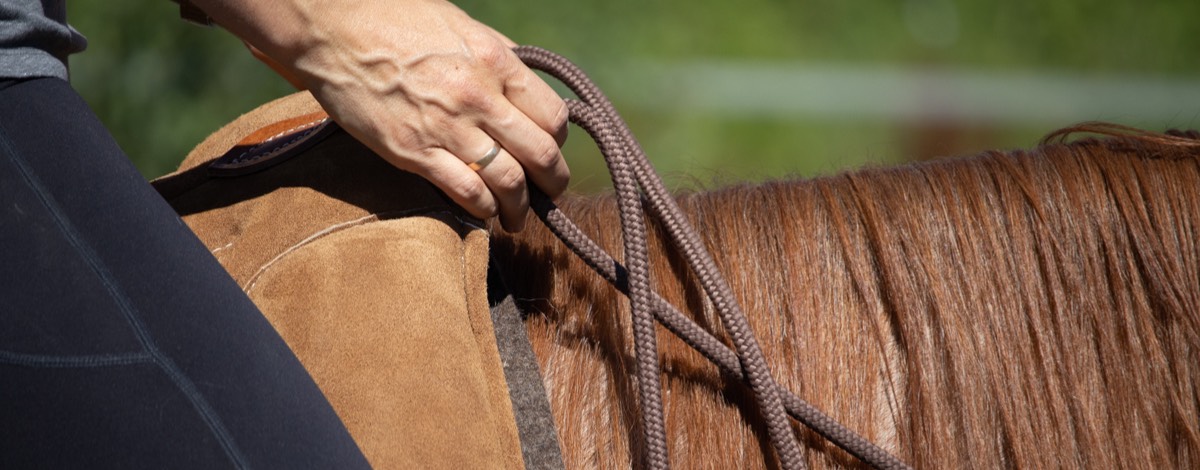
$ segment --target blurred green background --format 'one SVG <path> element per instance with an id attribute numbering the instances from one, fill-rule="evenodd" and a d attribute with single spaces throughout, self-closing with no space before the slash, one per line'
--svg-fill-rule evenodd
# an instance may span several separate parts
<path id="1" fill-rule="evenodd" d="M 677 186 L 797 175 L 810 176 L 853 167 L 976 152 L 986 148 L 1029 147 L 1050 130 L 1093 118 L 1151 129 L 1200 127 L 1200 6 L 1195 0 L 1133 2 L 1017 0 L 990 2 L 958 0 L 743 0 L 465 1 L 455 2 L 470 14 L 522 43 L 540 45 L 567 55 L 590 72 L 616 103 L 658 167 Z M 170 172 L 192 146 L 223 124 L 263 102 L 290 92 L 289 86 L 246 53 L 241 43 L 222 30 L 196 27 L 178 20 L 176 4 L 163 2 L 70 2 L 70 22 L 90 39 L 89 51 L 71 58 L 72 80 L 147 178 Z M 581 131 L 575 129 L 565 152 L 572 167 L 575 191 L 595 191 L 606 183 L 601 160 Z"/>

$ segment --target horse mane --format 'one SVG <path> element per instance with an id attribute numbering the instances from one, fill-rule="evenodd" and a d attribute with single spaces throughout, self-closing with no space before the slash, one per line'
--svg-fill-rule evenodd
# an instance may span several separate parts
<path id="1" fill-rule="evenodd" d="M 747 313 L 778 382 L 853 429 L 918 468 L 1073 467 L 1191 468 L 1200 465 L 1200 198 L 1200 133 L 1149 133 L 1111 125 L 1087 124 L 1053 133 L 1036 150 L 989 151 L 972 157 L 865 170 L 809 180 L 778 181 L 681 194 L 679 199 Z M 510 291 L 528 317 L 526 323 L 546 383 L 568 468 L 622 468 L 637 462 L 637 416 L 627 302 L 533 221 L 516 236 L 493 230 L 493 255 Z M 776 465 L 746 390 L 660 327 L 666 421 L 672 463 L 682 468 L 750 468 Z M 656 291 L 729 344 L 726 333 L 679 257 L 664 248 L 660 231 L 652 226 L 651 257 Z M 559 205 L 593 238 L 620 260 L 619 229 L 612 195 L 566 198 Z M 855 466 L 856 461 L 806 429 L 801 435 L 809 464 L 815 467 Z M 1066 136 L 1082 132 L 1106 135 L 1068 142 Z"/>

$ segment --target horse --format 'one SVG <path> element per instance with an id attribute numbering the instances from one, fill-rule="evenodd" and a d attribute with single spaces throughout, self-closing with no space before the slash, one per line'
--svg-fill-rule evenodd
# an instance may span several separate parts
<path id="1" fill-rule="evenodd" d="M 1105 139 L 1048 140 L 1032 151 L 987 152 L 973 157 L 863 170 L 810 180 L 788 180 L 681 193 L 680 201 L 746 311 L 777 383 L 865 437 L 915 467 L 1194 467 L 1200 464 L 1200 353 L 1200 253 L 1195 242 L 1200 210 L 1200 132 L 1153 134 L 1091 124 L 1058 132 L 1098 131 Z M 524 314 L 524 326 L 542 375 L 562 455 L 568 468 L 626 468 L 643 463 L 639 403 L 634 399 L 628 309 L 617 293 L 535 223 L 519 235 L 485 229 L 416 176 L 395 170 L 332 124 L 309 94 L 299 93 L 261 106 L 222 128 L 196 147 L 177 171 L 154 184 L 263 312 L 310 372 L 372 464 L 386 469 L 439 464 L 447 468 L 537 465 L 546 454 L 528 454 L 520 422 L 529 422 L 507 369 L 515 355 L 497 349 L 507 339 L 489 318 L 488 244 L 495 274 Z M 722 374 L 685 343 L 658 331 L 669 457 L 678 468 L 774 468 L 779 465 L 752 396 L 741 380 Z M 679 253 L 666 250 L 662 227 L 650 224 L 651 272 L 659 294 L 728 344 L 728 336 Z M 613 196 L 576 196 L 560 201 L 567 214 L 611 252 L 618 245 Z M 863 463 L 793 421 L 810 468 L 853 467 Z"/>
<path id="2" fill-rule="evenodd" d="M 1200 466 L 1200 134 L 1193 131 L 1159 134 L 1086 124 L 1056 132 L 1032 150 L 997 151 L 888 168 L 872 168 L 812 179 L 790 179 L 679 193 L 678 199 L 744 308 L 778 383 L 916 468 L 1088 467 L 1189 468 Z M 491 227 L 492 263 L 520 309 L 544 381 L 567 468 L 626 468 L 641 463 L 629 306 L 622 296 L 536 222 L 518 234 Z M 659 325 L 658 337 L 669 457 L 678 468 L 776 468 L 778 464 L 745 383 L 726 375 Z M 654 290 L 727 344 L 731 341 L 683 259 L 664 242 L 663 228 L 651 223 L 649 237 Z M 621 246 L 615 198 L 610 195 L 566 197 L 558 206 L 611 254 Z M 810 468 L 844 468 L 862 464 L 793 420 Z M 1066 136 L 1080 131 L 1107 135 L 1068 141 Z"/>

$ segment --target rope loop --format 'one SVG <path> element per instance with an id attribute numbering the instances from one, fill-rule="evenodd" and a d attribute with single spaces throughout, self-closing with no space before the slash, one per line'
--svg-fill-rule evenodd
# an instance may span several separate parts
<path id="1" fill-rule="evenodd" d="M 646 467 L 657 470 L 669 467 L 663 416 L 661 375 L 658 364 L 654 320 L 660 323 L 719 367 L 724 372 L 748 384 L 768 431 L 769 439 L 783 469 L 806 469 L 804 456 L 788 417 L 791 416 L 855 457 L 877 469 L 910 469 L 907 464 L 865 439 L 776 383 L 746 318 L 699 236 L 653 169 L 640 144 L 607 97 L 574 63 L 552 52 L 532 46 L 519 46 L 513 50 L 528 67 L 543 71 L 565 84 L 579 99 L 567 99 L 570 121 L 584 129 L 598 145 L 614 182 L 621 223 L 626 266 L 619 263 L 578 228 L 542 191 L 531 187 L 530 206 L 545 225 L 582 260 L 630 299 L 633 321 L 636 373 L 641 411 L 641 429 L 645 442 L 643 459 Z M 734 344 L 733 351 L 651 290 L 644 212 L 658 219 L 713 303 Z"/>

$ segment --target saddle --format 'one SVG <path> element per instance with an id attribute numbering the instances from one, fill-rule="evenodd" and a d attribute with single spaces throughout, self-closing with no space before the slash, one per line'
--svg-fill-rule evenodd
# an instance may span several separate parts
<path id="1" fill-rule="evenodd" d="M 318 384 L 372 465 L 379 468 L 522 468 L 526 463 L 504 366 L 501 351 L 507 342 L 498 343 L 487 293 L 488 235 L 482 222 L 465 213 L 421 177 L 395 169 L 333 124 L 308 92 L 301 92 L 266 104 L 236 119 L 196 146 L 177 171 L 152 182 L 276 328 Z M 524 380 L 518 398 L 541 390 L 540 380 Z M 556 446 L 538 464 L 554 463 Z M 522 329 L 509 327 L 504 335 L 524 334 Z"/>

